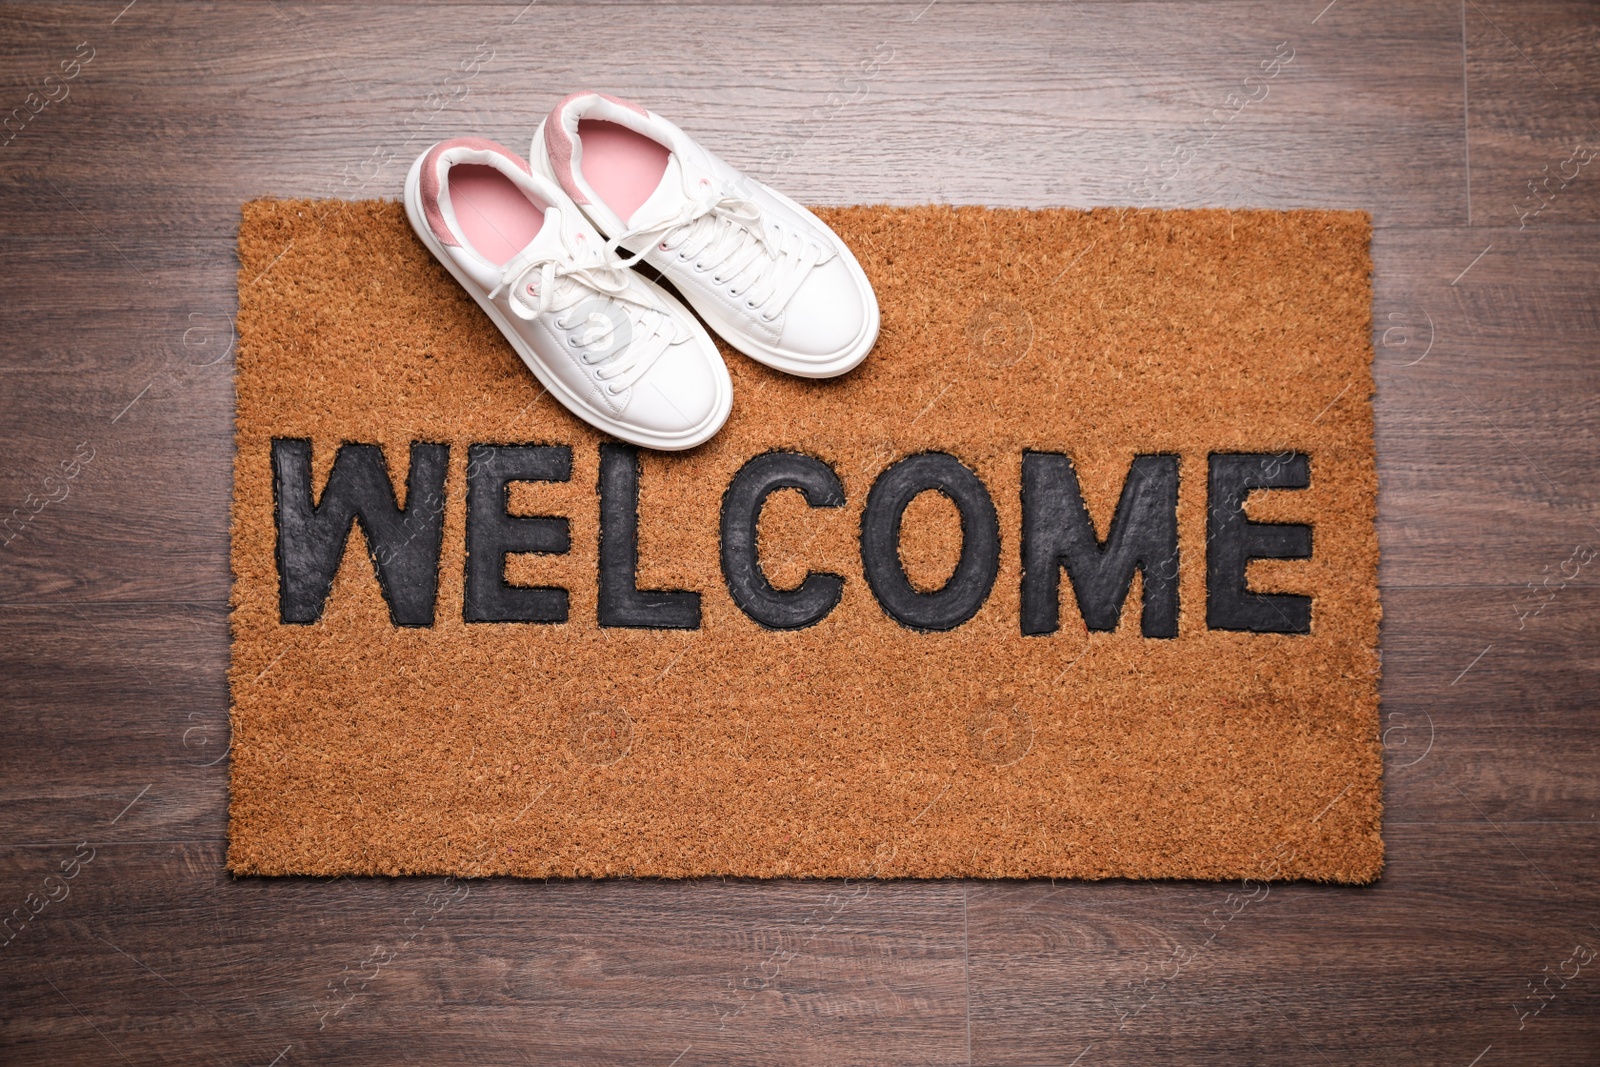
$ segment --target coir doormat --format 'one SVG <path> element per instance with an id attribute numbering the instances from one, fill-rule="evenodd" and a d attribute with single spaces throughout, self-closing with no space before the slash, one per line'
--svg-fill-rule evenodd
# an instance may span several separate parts
<path id="1" fill-rule="evenodd" d="M 821 213 L 857 253 L 881 297 L 882 340 L 858 371 L 826 383 L 783 377 L 727 350 L 736 394 L 732 418 L 714 442 L 687 455 L 643 454 L 600 437 L 543 392 L 487 319 L 414 238 L 397 203 L 262 201 L 245 205 L 241 232 L 236 481 L 233 513 L 231 869 L 237 873 L 672 876 L 1294 878 L 1367 883 L 1382 867 L 1368 218 L 1363 213 L 839 208 Z M 322 549 L 279 567 L 282 514 L 313 527 Z"/>

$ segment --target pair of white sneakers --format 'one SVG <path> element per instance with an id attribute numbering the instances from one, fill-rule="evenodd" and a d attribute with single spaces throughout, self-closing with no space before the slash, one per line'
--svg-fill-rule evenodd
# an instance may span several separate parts
<path id="1" fill-rule="evenodd" d="M 841 375 L 863 361 L 879 334 L 879 310 L 868 280 L 848 247 L 811 212 L 708 152 L 675 125 L 636 104 L 595 92 L 581 92 L 559 102 L 534 134 L 529 163 L 494 141 L 468 137 L 439 142 L 417 159 L 406 178 L 405 204 L 410 222 L 425 246 L 472 295 L 546 389 L 575 414 L 599 429 L 638 446 L 667 450 L 689 449 L 712 438 L 730 414 L 733 390 L 727 368 L 705 327 L 681 302 L 630 266 L 648 264 L 733 348 L 780 371 L 814 379 Z"/>

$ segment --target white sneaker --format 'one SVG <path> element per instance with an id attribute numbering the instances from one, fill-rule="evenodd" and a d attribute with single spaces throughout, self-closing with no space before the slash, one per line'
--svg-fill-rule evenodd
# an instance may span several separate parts
<path id="1" fill-rule="evenodd" d="M 689 449 L 713 437 L 731 412 L 732 382 L 712 339 L 691 313 L 661 288 L 623 266 L 563 191 L 511 151 L 486 139 L 468 137 L 440 142 L 415 160 L 405 184 L 405 211 L 419 238 L 488 314 L 543 386 L 569 410 L 597 428 L 638 446 L 667 450 Z"/>
<path id="2" fill-rule="evenodd" d="M 554 108 L 534 136 L 531 155 L 536 166 L 559 183 L 612 245 L 653 266 L 729 344 L 760 362 L 795 375 L 817 378 L 839 375 L 860 364 L 876 341 L 880 322 L 877 301 L 864 273 L 845 243 L 809 211 L 706 151 L 675 125 L 636 104 L 592 91 L 569 95 Z"/>

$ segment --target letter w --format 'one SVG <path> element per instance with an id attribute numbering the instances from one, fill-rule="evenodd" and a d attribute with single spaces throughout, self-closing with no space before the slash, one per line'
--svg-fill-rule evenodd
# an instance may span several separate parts
<path id="1" fill-rule="evenodd" d="M 272 450 L 281 620 L 288 624 L 314 624 L 321 616 L 353 524 L 359 520 L 392 623 L 398 626 L 431 626 L 434 620 L 448 455 L 446 444 L 411 443 L 405 508 L 399 507 L 381 447 L 368 444 L 342 444 L 318 504 L 313 504 L 311 481 L 311 442 L 306 439 L 272 439 Z"/>

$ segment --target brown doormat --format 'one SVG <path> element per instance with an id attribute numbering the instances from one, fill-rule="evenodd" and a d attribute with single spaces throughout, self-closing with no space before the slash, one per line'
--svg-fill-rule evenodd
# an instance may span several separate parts
<path id="1" fill-rule="evenodd" d="M 639 453 L 603 439 L 546 395 L 486 318 L 414 238 L 397 203 L 260 201 L 245 205 L 240 238 L 237 452 L 233 525 L 231 870 L 239 873 L 671 876 L 1293 878 L 1367 883 L 1382 867 L 1368 217 L 1364 213 L 840 208 L 820 213 L 855 250 L 881 297 L 883 336 L 864 366 L 838 381 L 787 378 L 726 350 L 736 392 L 732 418 L 714 442 L 686 455 Z M 315 500 L 327 563 L 279 568 L 279 512 L 307 521 Z"/>

